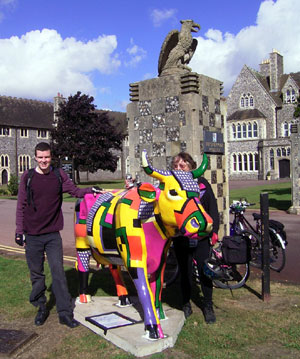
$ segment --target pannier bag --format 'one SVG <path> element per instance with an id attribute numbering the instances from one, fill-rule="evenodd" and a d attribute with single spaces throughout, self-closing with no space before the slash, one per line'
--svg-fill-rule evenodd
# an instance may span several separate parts
<path id="1" fill-rule="evenodd" d="M 250 241 L 248 237 L 244 235 L 236 235 L 232 236 L 227 236 L 223 237 L 222 244 L 222 251 L 223 259 L 226 264 L 243 264 L 248 263 L 251 259 L 251 254 Z"/>

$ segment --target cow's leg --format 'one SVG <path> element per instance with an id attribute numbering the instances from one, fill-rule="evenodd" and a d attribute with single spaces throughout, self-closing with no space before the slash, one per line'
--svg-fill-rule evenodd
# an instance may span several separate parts
<path id="1" fill-rule="evenodd" d="M 78 270 L 79 282 L 79 301 L 82 303 L 87 303 L 91 301 L 91 297 L 88 293 L 88 288 L 89 266 L 91 254 L 90 246 L 86 237 L 86 224 L 75 224 L 75 230 L 76 250 L 77 256 L 76 269 Z"/>
<path id="2" fill-rule="evenodd" d="M 144 317 L 144 321 L 147 338 L 150 340 L 156 340 L 160 338 L 165 338 L 157 315 L 153 296 L 147 276 L 147 271 L 143 268 L 134 268 L 130 267 L 132 268 L 128 268 L 130 274 L 134 282 L 138 294 L 139 300 L 143 308 Z"/>
<path id="3" fill-rule="evenodd" d="M 119 300 L 118 306 L 123 307 L 127 306 L 132 304 L 128 295 L 128 293 L 125 285 L 124 282 L 120 266 L 110 264 L 109 267 L 110 271 L 112 275 L 116 285 L 117 293 Z"/>

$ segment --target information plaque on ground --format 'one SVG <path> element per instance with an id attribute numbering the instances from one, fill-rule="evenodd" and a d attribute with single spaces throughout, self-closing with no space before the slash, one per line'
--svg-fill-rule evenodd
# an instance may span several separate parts
<path id="1" fill-rule="evenodd" d="M 84 318 L 91 323 L 99 327 L 104 330 L 104 334 L 106 334 L 107 330 L 135 324 L 139 322 L 135 320 L 121 314 L 117 312 L 110 312 L 108 313 L 104 313 L 99 315 L 95 315 Z"/>

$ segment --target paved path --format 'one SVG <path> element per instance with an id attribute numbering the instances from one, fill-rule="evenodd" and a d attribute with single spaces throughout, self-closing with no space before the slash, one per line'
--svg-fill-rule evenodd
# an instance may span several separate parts
<path id="1" fill-rule="evenodd" d="M 284 225 L 287 233 L 288 245 L 286 253 L 287 257 L 287 265 L 281 273 L 276 273 L 271 270 L 271 279 L 294 283 L 300 283 L 300 267 L 299 263 L 300 255 L 300 216 L 287 214 L 283 211 L 270 211 L 270 218 L 281 221 Z M 16 201 L 0 199 L 0 224 L 1 228 L 0 251 L 3 251 L 3 246 L 7 246 L 19 251 L 20 247 L 16 245 L 14 241 Z M 74 207 L 75 203 L 65 202 L 63 204 L 64 221 L 65 221 L 64 229 L 61 233 L 63 238 L 64 250 L 64 255 L 75 257 L 75 250 L 73 230 Z M 272 181 L 232 181 L 230 184 L 230 188 L 234 188 L 245 187 L 250 185 L 254 185 L 274 182 Z M 251 209 L 248 209 L 247 216 L 252 221 Z"/>

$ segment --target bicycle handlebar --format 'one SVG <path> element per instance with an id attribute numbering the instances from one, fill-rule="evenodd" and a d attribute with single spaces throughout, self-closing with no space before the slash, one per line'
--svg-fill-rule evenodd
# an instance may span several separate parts
<path id="1" fill-rule="evenodd" d="M 256 204 L 254 203 L 249 203 L 246 201 L 242 201 L 234 200 L 232 204 L 230 205 L 230 209 L 234 211 L 234 210 L 239 211 L 244 210 L 248 207 Z"/>

